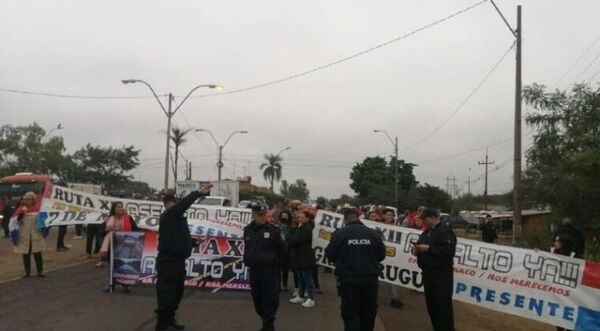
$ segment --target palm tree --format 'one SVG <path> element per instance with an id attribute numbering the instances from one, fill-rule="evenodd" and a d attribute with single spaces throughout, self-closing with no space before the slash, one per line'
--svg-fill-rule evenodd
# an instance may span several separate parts
<path id="1" fill-rule="evenodd" d="M 174 180 L 176 183 L 177 179 L 178 160 L 179 152 L 179 147 L 184 144 L 187 140 L 186 141 L 185 136 L 191 129 L 184 130 L 180 128 L 174 126 L 171 130 L 170 140 L 171 139 L 175 147 L 174 164 L 174 170 L 173 168 L 174 176 Z"/>
<path id="2" fill-rule="evenodd" d="M 282 159 L 279 155 L 269 154 L 265 154 L 264 157 L 266 161 L 265 163 L 261 164 L 260 169 L 263 170 L 263 176 L 266 180 L 270 182 L 270 190 L 273 191 L 274 181 L 279 181 L 282 176 L 282 167 L 281 163 Z"/>

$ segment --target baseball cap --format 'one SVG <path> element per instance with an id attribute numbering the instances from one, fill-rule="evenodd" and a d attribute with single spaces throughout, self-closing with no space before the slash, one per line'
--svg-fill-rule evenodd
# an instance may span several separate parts
<path id="1" fill-rule="evenodd" d="M 175 202 L 177 201 L 177 197 L 173 194 L 166 194 L 162 196 L 162 202 L 165 203 L 171 201 L 171 202 Z"/>

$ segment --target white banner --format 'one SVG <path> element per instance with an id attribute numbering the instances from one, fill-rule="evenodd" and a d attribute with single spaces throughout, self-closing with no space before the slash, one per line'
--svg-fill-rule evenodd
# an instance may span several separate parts
<path id="1" fill-rule="evenodd" d="M 457 244 L 454 267 L 454 299 L 491 309 L 516 315 L 569 329 L 584 330 L 600 330 L 600 264 L 588 261 L 542 252 L 463 239 L 459 239 Z M 381 232 L 386 246 L 386 258 L 382 262 L 380 280 L 413 289 L 422 290 L 422 277 L 414 256 L 410 252 L 411 242 L 417 241 L 420 231 L 363 220 L 364 224 Z M 331 266 L 324 256 L 324 252 L 334 231 L 343 226 L 343 216 L 335 213 L 319 211 L 315 220 L 315 229 L 313 233 L 313 243 L 318 263 L 325 266 Z"/>
<path id="2" fill-rule="evenodd" d="M 145 226 L 149 227 L 153 226 L 158 227 L 158 217 L 164 210 L 163 203 L 159 201 L 124 199 L 105 196 L 87 193 L 55 185 L 52 188 L 52 194 L 50 198 L 46 199 L 42 202 L 42 211 L 95 212 L 108 213 L 113 202 L 122 202 L 127 213 L 136 219 L 142 219 L 140 226 Z M 187 210 L 186 215 L 190 220 L 209 221 L 228 225 L 238 224 L 237 228 L 247 225 L 252 221 L 252 213 L 250 209 L 234 208 L 194 204 Z"/>

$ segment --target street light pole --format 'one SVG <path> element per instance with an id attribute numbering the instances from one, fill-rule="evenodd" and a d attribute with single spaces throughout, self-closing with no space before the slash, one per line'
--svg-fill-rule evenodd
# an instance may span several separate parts
<path id="1" fill-rule="evenodd" d="M 394 147 L 395 155 L 395 160 L 394 164 L 395 170 L 395 182 L 394 186 L 395 204 L 396 209 L 400 208 L 399 207 L 398 186 L 399 182 L 398 165 L 398 137 L 395 137 L 394 141 L 392 139 L 388 133 L 384 130 L 373 130 L 373 132 L 378 133 L 384 133 L 387 137 L 390 142 Z"/>
<path id="2" fill-rule="evenodd" d="M 166 147 L 165 158 L 164 186 L 165 193 L 168 189 L 169 177 L 169 158 L 170 138 L 171 122 L 171 118 L 195 90 L 203 87 L 207 87 L 213 89 L 222 89 L 222 86 L 213 84 L 207 84 L 199 85 L 193 88 L 177 106 L 172 110 L 173 106 L 172 103 L 174 98 L 170 92 L 168 95 L 168 107 L 166 110 L 165 108 L 157 95 L 151 85 L 146 82 L 142 80 L 132 79 L 120 81 L 124 84 L 137 83 L 142 83 L 148 87 L 159 104 L 163 111 L 167 117 Z"/>
<path id="3" fill-rule="evenodd" d="M 218 160 L 217 164 L 218 172 L 218 180 L 220 183 L 221 179 L 222 169 L 224 165 L 222 161 L 222 153 L 223 149 L 228 142 L 229 142 L 233 135 L 238 134 L 236 133 L 243 134 L 247 134 L 248 132 L 249 131 L 241 130 L 237 130 L 231 133 L 224 143 L 222 145 L 218 143 L 211 131 L 204 129 L 195 129 L 196 132 L 205 132 L 209 134 L 215 143 L 218 149 Z"/>

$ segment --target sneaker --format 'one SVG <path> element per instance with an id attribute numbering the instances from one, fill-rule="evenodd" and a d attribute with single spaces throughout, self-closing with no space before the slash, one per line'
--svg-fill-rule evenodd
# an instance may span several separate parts
<path id="1" fill-rule="evenodd" d="M 70 248 L 74 245 L 69 244 L 65 244 L 66 249 L 67 248 Z"/>
<path id="2" fill-rule="evenodd" d="M 289 300 L 289 302 L 294 303 L 302 303 L 306 300 L 305 299 L 298 296 L 294 296 L 293 298 Z"/>
<path id="3" fill-rule="evenodd" d="M 314 307 L 315 305 L 315 301 L 313 299 L 307 298 L 309 299 L 306 299 L 302 305 L 304 307 L 311 308 L 309 307 Z"/>

